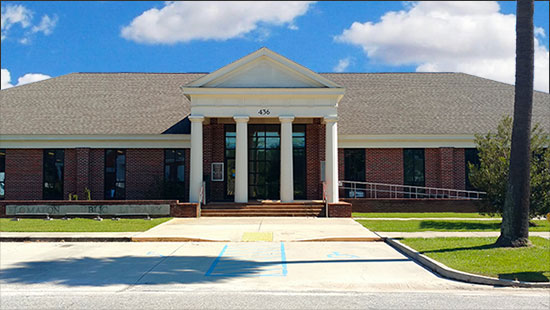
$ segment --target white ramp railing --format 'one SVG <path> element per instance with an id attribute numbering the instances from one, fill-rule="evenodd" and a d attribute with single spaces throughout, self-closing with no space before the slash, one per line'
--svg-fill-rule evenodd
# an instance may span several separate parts
<path id="1" fill-rule="evenodd" d="M 463 190 L 443 188 L 427 187 L 393 184 L 352 181 L 341 180 L 343 181 L 339 181 L 339 188 L 345 191 L 344 196 L 347 198 L 388 198 L 411 199 L 454 199 L 477 200 L 484 199 L 486 196 L 486 192 Z"/>

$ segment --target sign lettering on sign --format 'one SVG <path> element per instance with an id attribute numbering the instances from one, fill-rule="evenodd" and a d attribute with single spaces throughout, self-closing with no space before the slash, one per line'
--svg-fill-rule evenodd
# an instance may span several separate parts
<path id="1" fill-rule="evenodd" d="M 268 109 L 261 109 L 258 111 L 258 115 L 263 115 L 261 116 L 270 115 L 270 110 Z"/>
<path id="2" fill-rule="evenodd" d="M 132 205 L 70 205 L 54 206 L 44 204 L 46 205 L 6 205 L 6 215 L 14 215 L 18 213 L 47 213 L 50 215 L 64 215 L 67 213 L 98 213 L 102 215 L 111 215 L 125 213 L 147 213 L 151 215 L 170 215 L 170 204 Z"/>

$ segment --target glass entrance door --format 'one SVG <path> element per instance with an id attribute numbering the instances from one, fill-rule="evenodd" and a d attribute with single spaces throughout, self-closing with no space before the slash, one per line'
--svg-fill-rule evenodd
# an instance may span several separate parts
<path id="1" fill-rule="evenodd" d="M 249 139 L 248 143 L 249 153 L 248 159 L 249 163 L 248 172 L 249 172 L 248 181 L 249 188 L 248 190 L 249 198 L 254 199 L 268 199 L 277 200 L 280 196 L 280 125 L 251 125 L 248 126 L 248 135 Z"/>

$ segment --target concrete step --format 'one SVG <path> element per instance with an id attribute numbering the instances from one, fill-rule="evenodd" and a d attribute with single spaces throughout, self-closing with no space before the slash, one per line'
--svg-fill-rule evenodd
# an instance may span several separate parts
<path id="1" fill-rule="evenodd" d="M 201 213 L 201 217 L 317 217 L 321 215 L 320 211 L 319 213 L 205 213 Z"/>
<path id="2" fill-rule="evenodd" d="M 326 206 L 322 205 L 267 205 L 259 205 L 237 206 L 223 206 L 215 205 L 211 206 L 205 205 L 206 206 L 201 206 L 201 209 L 206 209 L 204 210 L 211 209 L 231 210 L 250 209 L 267 209 L 265 208 L 272 209 L 293 209 L 308 208 L 306 209 L 313 208 L 323 208 Z"/>
<path id="3" fill-rule="evenodd" d="M 219 209 L 201 210 L 201 214 L 204 216 L 228 216 L 232 215 L 239 216 L 246 216 L 244 215 L 252 216 L 256 215 L 285 216 L 308 215 L 317 215 L 323 212 L 323 209 L 319 208 L 314 209 L 304 209 L 282 210 L 235 210 Z"/>
<path id="4" fill-rule="evenodd" d="M 312 210 L 313 211 L 324 210 L 324 208 L 242 208 L 240 209 L 200 209 L 203 211 L 223 212 L 226 211 L 231 212 L 235 211 L 236 212 L 245 211 L 272 212 L 285 212 L 304 211 L 308 211 Z"/>

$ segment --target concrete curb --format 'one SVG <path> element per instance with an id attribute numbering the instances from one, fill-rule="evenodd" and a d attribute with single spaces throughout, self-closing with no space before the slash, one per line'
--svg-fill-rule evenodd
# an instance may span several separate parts
<path id="1" fill-rule="evenodd" d="M 132 242 L 131 237 L 0 237 L 0 242 Z"/>
<path id="2" fill-rule="evenodd" d="M 48 236 L 42 237 L 35 237 L 27 236 L 17 237 L 14 236 L 10 237 L 0 237 L 0 242 L 231 242 L 231 240 L 216 240 L 188 237 L 141 237 L 137 236 L 129 237 L 55 237 Z M 281 240 L 275 242 L 380 242 L 386 239 L 383 237 L 328 237 L 324 238 L 305 239 L 287 240 Z"/>
<path id="3" fill-rule="evenodd" d="M 214 240 L 197 238 L 183 237 L 131 237 L 131 241 L 134 242 L 230 242 L 230 240 Z"/>
<path id="4" fill-rule="evenodd" d="M 385 238 L 381 237 L 325 237 L 323 238 L 305 239 L 287 240 L 283 240 L 280 242 L 373 242 L 384 241 Z"/>
<path id="5" fill-rule="evenodd" d="M 391 238 L 385 239 L 386 243 L 393 247 L 397 250 L 404 254 L 435 273 L 449 279 L 456 280 L 464 282 L 497 286 L 521 287 L 530 288 L 550 288 L 550 282 L 528 282 L 500 279 L 478 275 L 468 273 L 452 269 L 443 264 L 432 259 L 403 244 L 398 241 Z"/>

